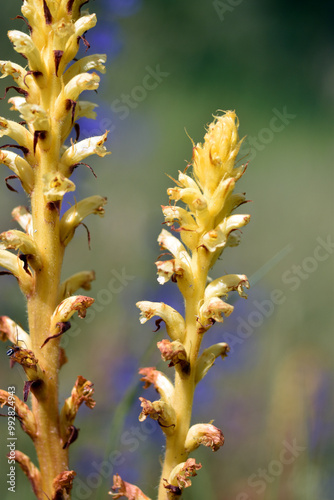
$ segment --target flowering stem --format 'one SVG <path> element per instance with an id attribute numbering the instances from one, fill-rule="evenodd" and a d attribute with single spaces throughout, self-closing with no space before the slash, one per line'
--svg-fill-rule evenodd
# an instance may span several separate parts
<path id="1" fill-rule="evenodd" d="M 216 358 L 226 356 L 230 348 L 223 342 L 211 346 L 200 353 L 202 337 L 216 322 L 223 323 L 223 313 L 226 317 L 233 312 L 233 306 L 223 300 L 231 291 L 238 291 L 239 295 L 246 298 L 243 287 L 249 288 L 247 277 L 243 275 L 230 274 L 214 280 L 208 280 L 208 273 L 225 248 L 236 246 L 240 239 L 234 232 L 247 224 L 251 216 L 231 213 L 246 201 L 245 194 L 233 194 L 236 181 L 245 173 L 246 165 L 235 167 L 235 161 L 241 145 L 238 134 L 238 121 L 234 112 L 228 111 L 223 115 L 218 117 L 209 125 L 204 144 L 193 146 L 192 172 L 180 172 L 175 187 L 167 190 L 170 200 L 169 205 L 162 207 L 166 224 L 180 235 L 180 239 L 163 229 L 158 238 L 161 250 L 169 253 L 172 258 L 156 262 L 159 283 L 163 284 L 170 280 L 177 284 L 185 303 L 185 318 L 173 308 L 163 303 L 143 301 L 136 303 L 141 311 L 140 323 L 144 323 L 155 315 L 165 322 L 167 333 L 171 340 L 164 339 L 157 344 L 163 360 L 175 369 L 174 385 L 164 373 L 152 368 L 144 368 L 140 370 L 147 387 L 153 383 L 160 396 L 161 400 L 152 402 L 141 397 L 142 412 L 139 417 L 140 422 L 149 416 L 158 421 L 166 437 L 166 450 L 160 483 L 158 500 L 174 500 L 181 498 L 183 490 L 191 485 L 191 479 L 202 466 L 188 455 L 202 444 L 216 451 L 224 444 L 224 437 L 221 431 L 210 423 L 191 424 L 193 400 L 195 388 L 213 365 Z M 186 208 L 175 205 L 179 201 L 183 202 Z"/>

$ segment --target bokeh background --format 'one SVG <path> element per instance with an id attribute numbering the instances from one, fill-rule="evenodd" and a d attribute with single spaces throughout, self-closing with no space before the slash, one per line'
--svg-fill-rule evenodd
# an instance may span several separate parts
<path id="1" fill-rule="evenodd" d="M 90 217 L 87 221 L 91 235 L 91 252 L 88 248 L 86 231 L 79 227 L 66 255 L 63 278 L 82 269 L 95 269 L 97 278 L 90 293 L 97 301 L 85 320 L 75 319 L 64 341 L 69 360 L 61 372 L 60 400 L 67 398 L 78 374 L 95 382 L 96 409 L 81 408 L 76 421 L 81 433 L 71 448 L 71 466 L 78 473 L 72 499 L 107 499 L 113 472 L 140 486 L 146 494 L 155 499 L 164 441 L 156 422 L 138 423 L 139 395 L 156 397 L 153 392 L 144 394 L 137 373 L 139 366 L 156 366 L 166 371 L 155 343 L 166 335 L 164 328 L 153 334 L 154 322 L 140 326 L 135 303 L 139 300 L 165 301 L 182 311 L 182 304 L 175 284 L 159 285 L 156 280 L 154 261 L 160 253 L 156 240 L 163 220 L 160 205 L 169 202 L 165 191 L 172 183 L 165 173 L 175 177 L 191 158 L 192 146 L 188 136 L 201 143 L 206 125 L 217 110 L 235 109 L 240 119 L 240 136 L 247 135 L 241 154 L 251 162 L 238 187 L 253 201 L 242 208 L 252 215 L 251 223 L 244 229 L 241 246 L 226 251 L 212 273 L 214 277 L 234 272 L 247 274 L 253 283 L 247 301 L 236 299 L 234 314 L 208 332 L 205 345 L 226 340 L 233 347 L 228 359 L 218 361 L 198 388 L 194 409 L 193 423 L 212 420 L 225 434 L 225 445 L 216 454 L 205 448 L 193 454 L 203 465 L 184 499 L 235 500 L 332 500 L 334 483 L 333 398 L 333 152 L 334 66 L 333 4 L 323 3 L 255 0 L 188 1 L 98 0 L 89 3 L 89 10 L 98 14 L 98 27 L 86 34 L 93 53 L 108 53 L 107 74 L 102 76 L 99 92 L 84 97 L 99 103 L 97 121 L 81 120 L 81 137 L 110 130 L 108 145 L 113 154 L 102 160 L 94 158 L 89 161 L 98 176 L 96 181 L 88 169 L 75 170 L 76 200 L 96 193 L 109 197 L 105 219 Z M 1 3 L 1 34 L 0 57 L 24 64 L 5 36 L 7 29 L 26 30 L 22 20 L 12 20 L 20 12 L 21 0 Z M 0 312 L 26 326 L 25 305 L 14 279 L 3 275 L 0 290 Z M 0 498 L 34 499 L 24 475 L 18 469 L 16 496 L 6 490 L 6 419 L 1 422 Z M 3 181 L 0 200 L 0 231 L 14 227 L 10 214 L 14 206 L 27 203 L 23 193 L 8 192 Z M 18 367 L 10 370 L 5 345 L 0 346 L 1 388 L 15 385 L 20 396 L 24 379 Z M 17 447 L 34 458 L 34 452 L 28 438 L 18 428 Z M 0 115 L 9 117 L 7 99 L 0 102 Z M 1 81 L 1 95 L 12 81 Z M 2 179 L 9 174 L 3 166 Z"/>

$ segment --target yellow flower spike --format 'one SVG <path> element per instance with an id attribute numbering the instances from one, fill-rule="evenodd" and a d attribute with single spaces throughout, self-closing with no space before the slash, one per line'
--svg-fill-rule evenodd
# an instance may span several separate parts
<path id="1" fill-rule="evenodd" d="M 221 356 L 223 360 L 227 356 L 230 349 L 227 343 L 219 343 L 211 346 L 203 351 L 201 355 L 198 359 L 196 363 L 196 370 L 195 381 L 196 385 L 200 380 L 202 380 L 209 370 L 213 365 L 216 359 Z"/>
<path id="2" fill-rule="evenodd" d="M 141 310 L 140 319 L 140 323 L 143 324 L 150 319 L 155 316 L 159 317 L 164 321 L 166 325 L 166 329 L 168 334 L 172 340 L 180 340 L 181 342 L 184 337 L 185 331 L 185 323 L 183 317 L 176 310 L 162 302 L 157 302 L 141 301 L 136 303 L 136 306 Z"/>
<path id="3" fill-rule="evenodd" d="M 74 235 L 75 230 L 82 221 L 85 218 L 89 215 L 94 214 L 98 215 L 103 218 L 104 214 L 104 208 L 103 208 L 107 201 L 105 197 L 94 195 L 95 196 L 88 197 L 82 200 L 65 212 L 60 222 L 60 240 L 65 246 L 70 242 Z"/>
<path id="4" fill-rule="evenodd" d="M 212 448 L 212 451 L 217 451 L 224 443 L 224 438 L 223 434 L 221 430 L 211 424 L 206 424 L 196 424 L 192 426 L 189 430 L 185 443 L 185 448 L 189 454 L 190 453 L 201 445 Z"/>
<path id="5" fill-rule="evenodd" d="M 68 447 L 78 434 L 72 424 L 59 429 L 58 372 L 66 357 L 59 345 L 59 338 L 69 326 L 68 318 L 77 310 L 82 317 L 93 300 L 84 296 L 72 297 L 78 288 L 89 289 L 94 272 L 80 272 L 59 284 L 65 248 L 74 235 L 75 229 L 87 215 L 94 213 L 103 216 L 106 198 L 95 196 L 79 201 L 60 218 L 64 196 L 75 189 L 75 185 L 69 178 L 73 170 L 81 160 L 92 154 L 103 156 L 107 153 L 104 144 L 107 134 L 82 141 L 69 147 L 63 143 L 80 117 L 96 118 L 95 104 L 78 98 L 83 90 L 97 90 L 100 79 L 96 72 L 105 73 L 106 56 L 102 54 L 90 55 L 74 61 L 81 43 L 86 45 L 85 32 L 96 25 L 96 15 L 79 11 L 86 0 L 23 0 L 21 10 L 28 24 L 29 34 L 16 30 L 9 31 L 8 35 L 16 51 L 28 60 L 26 67 L 4 60 L 0 60 L 0 77 L 12 76 L 19 95 L 9 99 L 11 109 L 19 113 L 22 124 L 0 117 L 0 137 L 9 136 L 18 145 L 8 144 L 0 154 L 0 162 L 6 165 L 20 180 L 25 191 L 29 194 L 31 211 L 19 206 L 11 214 L 25 232 L 13 230 L 1 234 L 0 264 L 17 278 L 21 289 L 26 296 L 29 327 L 29 347 L 14 345 L 10 351 L 10 361 L 22 364 L 28 378 L 24 388 L 24 398 L 31 392 L 32 411 L 36 421 L 38 438 L 34 442 L 40 470 L 40 486 L 34 486 L 38 498 L 69 498 L 74 474 L 68 467 Z M 31 480 L 33 468 L 22 459 L 26 466 L 25 471 Z M 18 155 L 8 151 L 6 147 L 17 147 L 20 151 Z M 20 251 L 18 257 L 3 247 Z M 85 384 L 84 392 L 90 388 Z"/>
<path id="6" fill-rule="evenodd" d="M 163 284 L 170 280 L 176 282 L 184 300 L 184 335 L 178 339 L 178 334 L 168 331 L 173 342 L 165 339 L 157 343 L 164 359 L 170 361 L 169 366 L 175 369 L 174 395 L 170 403 L 176 412 L 176 421 L 172 434 L 166 434 L 166 449 L 159 490 L 158 500 L 172 500 L 181 497 L 183 488 L 190 485 L 190 478 L 198 467 L 193 458 L 187 460 L 189 452 L 201 444 L 217 449 L 223 444 L 223 437 L 220 431 L 210 424 L 196 424 L 189 430 L 192 417 L 192 409 L 195 387 L 213 365 L 218 356 L 226 357 L 228 350 L 227 344 L 223 343 L 212 346 L 199 355 L 203 334 L 217 322 L 223 324 L 224 318 L 233 312 L 233 306 L 222 300 L 230 291 L 237 290 L 240 296 L 246 297 L 244 290 L 249 286 L 246 275 L 228 275 L 207 285 L 209 271 L 225 248 L 238 245 L 240 237 L 236 231 L 247 225 L 251 217 L 247 214 L 231 214 L 234 210 L 246 201 L 245 194 L 234 194 L 235 183 L 244 173 L 247 165 L 235 166 L 237 156 L 242 142 L 239 138 L 237 116 L 232 110 L 214 118 L 207 130 L 203 144 L 193 145 L 193 156 L 186 172 L 180 172 L 175 186 L 166 190 L 170 200 L 186 205 L 180 207 L 173 203 L 162 208 L 166 224 L 180 235 L 180 239 L 163 230 L 158 238 L 161 250 L 167 250 L 173 258 L 156 261 L 159 283 Z M 148 405 L 146 410 L 154 412 L 155 408 Z M 174 227 L 174 223 L 178 223 L 180 227 Z"/>

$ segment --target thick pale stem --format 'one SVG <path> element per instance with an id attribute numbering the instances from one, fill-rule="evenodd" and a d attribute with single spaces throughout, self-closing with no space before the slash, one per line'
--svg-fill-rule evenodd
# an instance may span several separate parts
<path id="1" fill-rule="evenodd" d="M 185 303 L 185 311 L 186 335 L 184 345 L 189 356 L 190 370 L 188 374 L 181 373 L 180 371 L 176 371 L 175 376 L 175 389 L 173 405 L 176 415 L 176 421 L 175 432 L 171 435 L 166 437 L 166 450 L 159 488 L 158 500 L 163 500 L 172 499 L 173 495 L 164 486 L 164 479 L 168 480 L 170 473 L 178 464 L 187 460 L 188 454 L 185 449 L 185 442 L 191 423 L 192 409 L 195 387 L 195 367 L 201 343 L 202 337 L 198 332 L 198 325 L 197 320 L 199 307 L 202 299 L 203 299 L 209 264 L 209 257 L 204 249 L 200 248 L 194 254 L 192 260 L 192 267 L 194 278 L 194 286 L 190 288 L 188 296 L 184 295 Z"/>
<path id="2" fill-rule="evenodd" d="M 57 305 L 57 300 L 64 249 L 60 243 L 59 232 L 59 206 L 53 203 L 47 203 L 44 194 L 44 180 L 47 173 L 56 172 L 60 146 L 58 139 L 59 135 L 58 124 L 54 123 L 51 129 L 52 139 L 50 149 L 44 150 L 37 145 L 36 156 L 40 156 L 35 171 L 35 184 L 31 199 L 31 203 L 34 232 L 33 236 L 41 256 L 42 266 L 35 274 L 35 288 L 33 293 L 28 299 L 28 307 L 29 327 L 33 350 L 38 360 L 40 366 L 46 375 L 43 385 L 32 397 L 32 405 L 37 427 L 37 438 L 35 442 L 42 482 L 42 490 L 48 497 L 52 498 L 52 483 L 56 476 L 68 468 L 68 450 L 63 450 L 59 424 L 58 395 L 59 339 L 54 339 L 41 348 L 45 339 L 49 336 L 51 317 Z M 44 91 L 43 100 L 53 103 L 60 88 L 57 77 L 53 77 L 53 81 Z"/>

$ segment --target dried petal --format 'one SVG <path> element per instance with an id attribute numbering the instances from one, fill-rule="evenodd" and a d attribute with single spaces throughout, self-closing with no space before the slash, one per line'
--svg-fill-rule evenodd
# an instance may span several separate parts
<path id="1" fill-rule="evenodd" d="M 196 460 L 190 457 L 187 461 L 179 464 L 173 469 L 168 479 L 168 482 L 165 478 L 166 483 L 164 485 L 165 489 L 169 489 L 169 486 L 178 486 L 181 490 L 190 486 L 191 486 L 191 482 L 190 477 L 193 477 L 197 475 L 197 471 L 203 466 L 200 464 L 196 464 Z"/>
<path id="2" fill-rule="evenodd" d="M 39 470 L 33 463 L 29 457 L 25 454 L 18 450 L 15 450 L 15 460 L 20 466 L 22 470 L 27 477 L 30 482 L 33 491 L 37 498 L 41 498 L 43 494 L 42 486 L 41 481 L 41 475 Z"/>
<path id="3" fill-rule="evenodd" d="M 224 437 L 221 431 L 216 427 L 211 424 L 196 424 L 191 427 L 188 432 L 185 444 L 185 448 L 187 453 L 189 453 L 196 449 L 198 446 L 203 445 L 209 447 L 211 447 L 212 451 L 217 451 L 224 443 Z"/>
<path id="4" fill-rule="evenodd" d="M 144 388 L 148 388 L 152 383 L 164 402 L 169 403 L 171 402 L 174 395 L 174 387 L 172 383 L 166 375 L 152 367 L 145 368 L 141 368 L 138 373 L 144 376 L 140 380 L 145 382 Z"/>
<path id="5" fill-rule="evenodd" d="M 108 493 L 116 500 L 120 498 L 125 497 L 129 500 L 150 500 L 150 498 L 145 495 L 138 487 L 130 483 L 124 482 L 118 474 L 117 474 L 113 476 L 113 485 L 111 489 Z"/>
<path id="6" fill-rule="evenodd" d="M 22 428 L 30 437 L 34 440 L 36 436 L 36 425 L 35 418 L 32 412 L 26 404 L 15 395 L 9 392 L 0 389 L 0 405 L 1 409 L 4 405 L 9 408 L 13 409 L 18 417 Z"/>
<path id="7" fill-rule="evenodd" d="M 159 424 L 163 429 L 166 434 L 173 434 L 176 421 L 176 415 L 173 407 L 169 404 L 161 400 L 156 401 L 152 402 L 142 397 L 139 397 L 140 402 L 141 400 L 142 411 L 139 416 L 139 421 L 141 422 L 145 420 L 148 416 L 154 420 L 157 420 Z"/>
<path id="8" fill-rule="evenodd" d="M 86 309 L 94 303 L 94 299 L 86 296 L 79 295 L 77 296 L 72 296 L 65 299 L 57 306 L 52 316 L 51 320 L 50 331 L 50 335 L 56 334 L 57 324 L 60 323 L 67 322 L 72 316 L 77 311 L 80 318 L 84 318 L 86 315 Z"/>
<path id="9" fill-rule="evenodd" d="M 28 211 L 26 207 L 22 206 L 19 206 L 13 209 L 11 214 L 14 220 L 18 222 L 19 225 L 23 228 L 25 232 L 31 236 L 33 233 L 32 216 L 30 212 Z"/>

